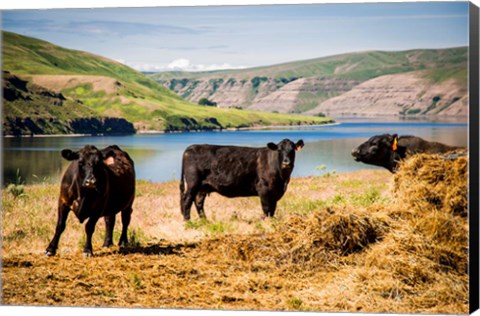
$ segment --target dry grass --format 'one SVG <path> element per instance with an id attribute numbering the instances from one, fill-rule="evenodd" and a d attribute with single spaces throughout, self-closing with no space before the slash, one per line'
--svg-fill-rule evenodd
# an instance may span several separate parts
<path id="1" fill-rule="evenodd" d="M 119 84 L 117 80 L 111 77 L 88 75 L 29 75 L 32 79 L 33 83 L 52 90 L 58 93 L 64 89 L 78 86 L 82 84 L 91 84 L 93 91 L 104 91 L 108 94 L 114 93 L 119 89 Z"/>
<path id="2" fill-rule="evenodd" d="M 3 304 L 180 308 L 372 312 L 464 314 L 468 312 L 468 228 L 466 215 L 466 160 L 462 158 L 449 162 L 433 156 L 419 156 L 408 160 L 394 177 L 386 171 L 364 171 L 320 177 L 294 178 L 278 207 L 276 218 L 263 220 L 258 198 L 227 199 L 213 193 L 207 198 L 205 208 L 209 221 L 200 221 L 194 215 L 192 223 L 184 223 L 178 208 L 178 186 L 177 182 L 159 183 L 139 182 L 130 232 L 131 247 L 121 252 L 116 248 L 102 249 L 103 223 L 99 223 L 94 238 L 94 258 L 83 258 L 81 254 L 82 226 L 72 217 L 60 242 L 59 256 L 47 259 L 42 253 L 53 233 L 55 222 L 55 205 L 58 188 L 50 185 L 27 186 L 25 196 L 16 198 L 3 191 Z M 428 198 L 421 199 L 420 192 L 428 192 Z"/>
<path id="3" fill-rule="evenodd" d="M 433 207 L 437 210 L 446 213 L 451 213 L 463 216 L 467 216 L 467 197 L 465 193 L 468 185 L 467 181 L 468 177 L 468 162 L 466 156 L 461 156 L 454 160 L 446 159 L 439 155 L 434 155 L 420 154 L 404 162 L 400 171 L 395 177 L 395 188 L 398 193 L 398 199 L 419 210 Z"/>

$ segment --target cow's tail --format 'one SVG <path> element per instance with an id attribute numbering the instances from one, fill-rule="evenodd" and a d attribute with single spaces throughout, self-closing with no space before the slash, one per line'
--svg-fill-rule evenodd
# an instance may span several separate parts
<path id="1" fill-rule="evenodd" d="M 184 181 L 184 168 L 182 164 L 181 171 L 180 182 L 179 186 L 181 197 L 184 195 L 185 186 Z"/>
<path id="2" fill-rule="evenodd" d="M 184 170 L 184 165 L 182 160 L 182 162 L 181 171 L 179 189 L 180 193 L 180 202 L 182 216 L 184 213 L 184 205 L 185 195 Z"/>

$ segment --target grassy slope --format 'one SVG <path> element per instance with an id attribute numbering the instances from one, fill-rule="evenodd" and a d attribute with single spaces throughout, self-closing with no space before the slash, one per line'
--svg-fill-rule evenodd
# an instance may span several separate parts
<path id="1" fill-rule="evenodd" d="M 308 77 L 317 76 L 329 76 L 364 81 L 382 75 L 407 72 L 422 69 L 431 69 L 433 73 L 444 73 L 450 70 L 466 69 L 468 53 L 467 47 L 432 50 L 413 50 L 396 52 L 376 51 L 345 54 L 262 67 L 240 70 L 208 72 L 168 72 L 148 75 L 155 80 L 167 80 L 175 78 L 190 78 L 194 79 L 205 78 L 234 78 L 247 79 L 265 76 L 275 78 Z"/>
<path id="2" fill-rule="evenodd" d="M 75 133 L 70 124 L 73 120 L 83 118 L 93 118 L 98 117 L 98 113 L 84 104 L 80 104 L 68 99 L 64 99 L 61 95 L 33 84 L 17 76 L 14 76 L 8 73 L 3 73 L 3 87 L 4 99 L 2 110 L 4 114 L 3 131 L 5 135 L 14 135 L 35 133 L 54 134 Z M 17 99 L 13 101 L 11 95 L 16 95 Z M 16 119 L 23 120 L 24 123 L 19 123 Z"/>
<path id="3" fill-rule="evenodd" d="M 224 127 L 252 126 L 257 125 L 284 125 L 304 123 L 322 124 L 325 120 L 320 118 L 293 116 L 289 115 L 274 115 L 257 112 L 243 112 L 201 107 L 187 102 L 152 79 L 126 66 L 111 60 L 85 52 L 66 49 L 43 41 L 8 32 L 3 32 L 3 69 L 22 76 L 37 75 L 90 75 L 111 77 L 117 79 L 121 85 L 115 93 L 110 93 L 94 91 L 91 85 L 87 84 L 68 88 L 61 91 L 67 97 L 78 99 L 95 110 L 101 115 L 108 113 L 116 113 L 130 121 L 134 122 L 140 129 L 153 130 L 192 128 L 211 128 L 218 127 L 208 118 L 214 118 Z"/>

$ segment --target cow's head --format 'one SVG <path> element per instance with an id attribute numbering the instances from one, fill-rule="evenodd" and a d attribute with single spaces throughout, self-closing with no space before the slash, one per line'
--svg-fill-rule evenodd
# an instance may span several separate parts
<path id="1" fill-rule="evenodd" d="M 268 149 L 275 151 L 278 151 L 279 155 L 279 160 L 281 169 L 293 169 L 294 165 L 295 157 L 295 152 L 300 150 L 304 145 L 303 140 L 300 140 L 296 143 L 295 143 L 288 139 L 285 139 L 278 143 L 279 144 L 269 143 L 267 145 Z"/>
<path id="2" fill-rule="evenodd" d="M 370 164 L 384 167 L 388 169 L 393 172 L 396 164 L 394 160 L 395 154 L 398 149 L 397 141 L 398 142 L 398 134 L 389 135 L 391 134 L 383 134 L 374 136 L 356 148 L 352 150 L 352 155 L 356 161 L 360 161 L 367 164 Z"/>
<path id="3" fill-rule="evenodd" d="M 97 183 L 101 178 L 104 171 L 104 166 L 111 163 L 115 154 L 113 150 L 104 154 L 94 146 L 90 145 L 87 145 L 79 151 L 74 151 L 67 149 L 62 150 L 61 154 L 63 158 L 69 161 L 76 161 L 78 165 L 78 178 L 82 187 L 88 189 L 97 189 Z"/>

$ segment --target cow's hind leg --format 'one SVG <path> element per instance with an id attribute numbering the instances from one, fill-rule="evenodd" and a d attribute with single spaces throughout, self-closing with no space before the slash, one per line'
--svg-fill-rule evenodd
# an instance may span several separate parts
<path id="1" fill-rule="evenodd" d="M 106 229 L 105 237 L 103 247 L 110 247 L 112 244 L 113 246 L 113 233 L 115 224 L 116 216 L 114 213 L 113 215 L 107 216 L 104 217 Z"/>
<path id="2" fill-rule="evenodd" d="M 64 230 L 66 226 L 66 223 L 70 209 L 69 207 L 65 205 L 61 202 L 59 202 L 58 211 L 58 216 L 55 234 L 49 245 L 44 253 L 48 256 L 53 256 L 55 255 L 57 250 L 60 237 Z"/>
<path id="3" fill-rule="evenodd" d="M 185 221 L 189 221 L 190 219 L 191 208 L 196 196 L 198 192 L 198 189 L 194 187 L 187 189 L 184 195 L 184 198 L 182 202 L 182 214 L 184 218 Z"/>
<path id="4" fill-rule="evenodd" d="M 121 236 L 119 242 L 119 247 L 126 247 L 128 243 L 128 227 L 131 221 L 132 207 L 130 206 L 122 211 L 121 213 L 122 223 L 122 231 Z"/>
<path id="5" fill-rule="evenodd" d="M 198 214 L 200 218 L 205 219 L 206 217 L 204 211 L 204 203 L 207 193 L 205 192 L 198 192 L 195 199 L 195 204 L 197 211 Z"/>
<path id="6" fill-rule="evenodd" d="M 92 236 L 94 232 L 96 224 L 99 218 L 97 217 L 90 217 L 88 221 L 85 226 L 86 238 L 86 240 L 83 251 L 83 254 L 85 257 L 89 257 L 93 255 L 92 246 Z"/>

